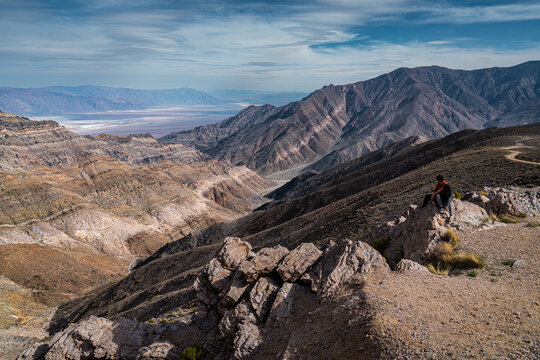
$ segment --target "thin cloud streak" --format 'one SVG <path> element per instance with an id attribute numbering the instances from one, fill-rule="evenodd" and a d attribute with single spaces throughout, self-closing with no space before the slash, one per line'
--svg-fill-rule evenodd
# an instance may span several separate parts
<path id="1" fill-rule="evenodd" d="M 398 25 L 411 26 L 410 16 L 419 24 L 452 23 L 457 24 L 531 20 L 540 18 L 540 5 L 524 3 L 492 6 L 451 6 L 444 2 L 433 5 L 427 1 L 383 0 L 374 5 L 372 1 L 360 0 L 305 1 L 300 3 L 228 2 L 208 1 L 206 6 L 196 3 L 164 2 L 161 7 L 150 1 L 101 0 L 94 2 L 72 1 L 63 6 L 50 2 L 23 0 L 16 3 L 0 0 L 0 8 L 6 13 L 0 40 L 0 77 L 3 81 L 0 86 L 41 86 L 57 84 L 77 85 L 85 83 L 144 88 L 158 88 L 187 86 L 209 90 L 219 88 L 255 88 L 265 90 L 295 90 L 308 91 L 329 83 L 346 83 L 369 78 L 402 66 L 438 65 L 468 69 L 483 67 L 512 65 L 540 57 L 540 43 L 538 39 L 529 40 L 527 48 L 511 49 L 504 45 L 470 45 L 470 39 L 451 34 L 422 41 L 415 37 L 393 40 L 374 38 L 370 32 L 373 28 Z"/>

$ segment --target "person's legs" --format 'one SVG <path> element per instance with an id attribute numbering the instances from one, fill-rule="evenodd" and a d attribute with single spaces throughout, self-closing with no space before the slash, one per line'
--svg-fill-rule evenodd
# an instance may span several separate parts
<path id="1" fill-rule="evenodd" d="M 451 194 L 447 202 L 446 203 L 445 208 L 449 211 L 449 215 L 452 217 L 453 216 L 452 209 L 452 204 L 453 194 Z"/>
<path id="2" fill-rule="evenodd" d="M 437 195 L 436 193 L 436 201 L 439 206 L 439 207 L 443 207 L 443 205 L 440 194 L 439 192 Z"/>
<path id="3" fill-rule="evenodd" d="M 431 198 L 431 194 L 427 194 L 427 196 L 426 194 L 422 205 L 421 208 L 423 208 L 430 202 Z"/>

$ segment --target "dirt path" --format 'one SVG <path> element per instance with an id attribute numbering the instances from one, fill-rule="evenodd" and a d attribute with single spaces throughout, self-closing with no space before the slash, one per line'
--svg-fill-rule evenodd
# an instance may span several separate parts
<path id="1" fill-rule="evenodd" d="M 540 165 L 540 163 L 536 162 L 517 159 L 516 156 L 522 152 L 520 151 L 514 150 L 512 149 L 523 148 L 532 148 L 531 146 L 527 146 L 521 145 L 515 144 L 517 145 L 500 148 L 504 150 L 509 150 L 509 153 L 505 155 L 505 158 L 512 161 L 528 164 L 533 165 Z"/>

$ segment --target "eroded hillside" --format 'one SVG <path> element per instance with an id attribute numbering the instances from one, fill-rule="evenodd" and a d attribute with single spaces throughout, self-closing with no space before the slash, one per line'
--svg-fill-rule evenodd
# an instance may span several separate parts
<path id="1" fill-rule="evenodd" d="M 210 159 L 196 150 L 183 145 L 164 145 L 148 135 L 122 137 L 107 135 L 92 137 L 78 135 L 52 121 L 33 121 L 13 114 L 0 113 L 0 274 L 10 279 L 23 289 L 29 289 L 27 295 L 9 299 L 0 289 L 1 306 L 22 323 L 34 312 L 25 310 L 24 301 L 53 306 L 93 288 L 118 278 L 126 273 L 133 257 L 146 257 L 168 242 L 215 223 L 232 220 L 248 212 L 263 201 L 255 193 L 272 184 L 247 168 L 228 165 Z"/>

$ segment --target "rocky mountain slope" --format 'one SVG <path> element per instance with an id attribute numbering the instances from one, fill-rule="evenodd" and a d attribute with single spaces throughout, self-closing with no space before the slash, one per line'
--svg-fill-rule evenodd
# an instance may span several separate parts
<path id="1" fill-rule="evenodd" d="M 152 107 L 168 107 L 184 105 L 209 105 L 220 104 L 219 100 L 201 91 L 188 88 L 161 90 L 149 90 L 92 86 L 69 87 L 65 86 L 51 86 L 53 87 L 23 89 L 19 88 L 0 87 L 0 108 L 7 112 L 25 115 L 58 115 L 68 113 L 98 112 L 103 111 L 141 109 Z"/>
<path id="2" fill-rule="evenodd" d="M 238 238 L 226 238 L 214 257 L 200 270 L 191 288 L 196 296 L 196 310 L 181 306 L 143 323 L 127 318 L 101 318 L 93 316 L 77 324 L 73 323 L 46 342 L 35 344 L 18 359 L 54 359 L 100 357 L 106 359 L 164 359 L 185 357 L 219 359 L 289 359 L 308 356 L 317 359 L 414 359 L 488 357 L 535 359 L 540 351 L 535 341 L 540 329 L 537 316 L 538 304 L 535 294 L 539 287 L 537 266 L 540 261 L 537 250 L 538 229 L 529 219 L 523 224 L 504 225 L 492 220 L 496 215 L 536 217 L 540 215 L 540 194 L 514 189 L 486 189 L 486 195 L 472 193 L 465 196 L 469 201 L 453 200 L 454 218 L 450 220 L 431 205 L 423 209 L 410 207 L 406 214 L 392 223 L 373 228 L 371 232 L 357 240 L 342 239 L 339 243 L 330 242 L 319 248 L 311 243 L 303 243 L 290 250 L 280 245 L 261 248 L 255 253 L 250 243 Z M 472 258 L 471 249 L 479 250 L 485 257 L 475 267 L 481 269 L 467 273 L 456 266 L 450 277 L 431 273 L 423 264 L 437 254 L 438 248 L 450 247 L 457 249 L 456 258 Z M 383 229 L 387 230 L 387 249 L 376 250 L 368 244 Z M 402 247 L 401 260 L 391 269 L 386 260 L 395 247 Z M 514 241 L 502 240 L 500 236 L 511 237 Z M 490 270 L 484 270 L 484 261 L 488 262 Z M 447 233 L 453 234 L 453 240 L 446 239 Z"/>
<path id="3" fill-rule="evenodd" d="M 519 146 L 535 155 L 540 147 L 540 125 L 534 124 L 521 127 L 463 131 L 439 140 L 429 141 L 400 152 L 361 164 L 361 160 L 342 165 L 308 186 L 295 186 L 296 194 L 265 206 L 249 215 L 231 222 L 218 224 L 194 232 L 183 238 L 165 245 L 153 255 L 137 264 L 129 275 L 116 283 L 94 290 L 85 296 L 60 306 L 52 321 L 51 331 L 55 332 L 93 315 L 113 319 L 124 317 L 145 321 L 163 317 L 179 308 L 186 310 L 195 305 L 197 292 L 192 286 L 199 273 L 212 259 L 226 236 L 237 236 L 250 243 L 254 251 L 279 245 L 291 250 L 303 243 L 312 243 L 322 250 L 331 241 L 340 244 L 347 238 L 355 241 L 369 234 L 376 226 L 400 218 L 408 204 L 419 203 L 425 193 L 432 189 L 435 176 L 439 173 L 446 174 L 454 190 L 462 193 L 482 189 L 485 185 L 502 186 L 515 183 L 522 186 L 540 185 L 537 164 L 523 163 L 507 158 L 506 146 Z M 473 223 L 484 223 L 488 215 L 480 210 Z M 400 250 L 402 238 L 398 236 L 394 245 Z M 426 222 L 427 230 L 432 230 L 434 222 Z M 438 235 L 443 225 L 438 225 Z M 430 243 L 423 241 L 422 247 Z M 325 313 L 321 307 L 318 313 Z M 381 231 L 389 230 L 383 226 Z"/>
<path id="4" fill-rule="evenodd" d="M 214 158 L 249 167 L 265 175 L 324 158 L 317 168 L 328 168 L 337 165 L 334 161 L 347 161 L 394 142 L 412 136 L 422 136 L 430 139 L 439 138 L 466 128 L 480 129 L 486 126 L 501 125 L 515 125 L 538 121 L 535 102 L 540 92 L 540 61 L 532 61 L 509 68 L 493 68 L 470 71 L 454 70 L 435 66 L 414 68 L 401 68 L 373 79 L 340 86 L 329 85 L 296 102 L 278 108 L 266 106 L 252 108 L 220 123 L 168 135 L 162 140 L 168 143 L 179 143 L 193 145 Z M 513 115 L 515 110 L 525 115 Z"/>
<path id="5" fill-rule="evenodd" d="M 52 121 L 33 121 L 13 114 L 0 113 L 0 275 L 12 280 L 23 289 L 29 290 L 30 296 L 9 298 L 0 290 L 0 300 L 15 317 L 23 323 L 32 310 L 25 311 L 25 301 L 54 306 L 99 285 L 105 284 L 125 274 L 131 261 L 137 257 L 146 257 L 168 242 L 215 223 L 236 219 L 261 203 L 262 199 L 255 193 L 272 184 L 247 168 L 231 166 L 211 159 L 196 150 L 183 145 L 164 145 L 147 134 L 123 137 L 108 135 L 93 137 L 78 135 Z"/>

